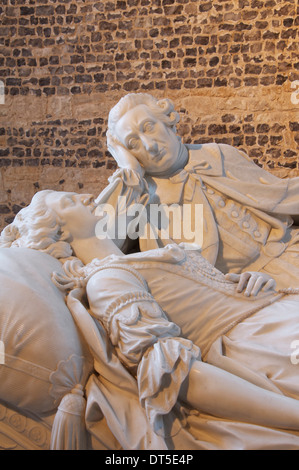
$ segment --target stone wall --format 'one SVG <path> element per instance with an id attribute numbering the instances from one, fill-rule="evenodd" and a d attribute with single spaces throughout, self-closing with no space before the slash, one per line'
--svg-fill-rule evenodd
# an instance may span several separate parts
<path id="1" fill-rule="evenodd" d="M 21 207 L 27 204 L 37 190 L 49 188 L 99 194 L 116 166 L 106 149 L 105 136 L 109 109 L 127 92 L 148 92 L 158 97 L 168 97 L 174 100 L 181 116 L 178 132 L 185 142 L 224 142 L 245 150 L 255 162 L 281 177 L 299 175 L 298 156 L 299 131 L 298 116 L 299 107 L 298 10 L 296 0 L 218 0 L 214 1 L 166 0 L 76 0 L 2 0 L 0 10 L 0 79 L 4 86 L 5 96 L 0 96 L 0 228 L 9 223 Z"/>

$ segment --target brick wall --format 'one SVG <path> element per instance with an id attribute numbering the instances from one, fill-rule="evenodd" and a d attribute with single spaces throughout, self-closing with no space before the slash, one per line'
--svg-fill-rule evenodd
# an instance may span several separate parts
<path id="1" fill-rule="evenodd" d="M 181 115 L 178 131 L 185 142 L 224 142 L 245 150 L 255 162 L 281 177 L 299 175 L 298 158 L 299 126 L 298 122 L 299 96 L 298 30 L 299 20 L 296 0 L 220 0 L 212 1 L 168 0 L 116 0 L 112 1 L 68 0 L 2 0 L 0 8 L 0 80 L 4 83 L 5 103 L 0 106 L 0 228 L 9 223 L 20 208 L 28 203 L 37 190 L 47 188 L 98 193 L 104 188 L 115 165 L 105 146 L 105 134 L 109 109 L 127 92 L 148 92 L 158 97 L 168 97 L 174 100 Z"/>

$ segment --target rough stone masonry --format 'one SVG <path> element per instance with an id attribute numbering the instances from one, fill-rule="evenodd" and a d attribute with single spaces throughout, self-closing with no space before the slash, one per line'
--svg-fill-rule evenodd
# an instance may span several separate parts
<path id="1" fill-rule="evenodd" d="M 185 143 L 224 142 L 245 150 L 256 163 L 281 177 L 298 175 L 299 112 L 298 7 L 296 0 L 218 0 L 214 1 L 170 0 L 2 0 L 0 8 L 0 79 L 5 93 L 0 106 L 0 229 L 4 227 L 38 190 L 49 188 L 98 194 L 105 186 L 108 178 L 115 168 L 113 160 L 107 151 L 105 134 L 109 109 L 127 92 L 149 92 L 158 97 L 168 97 L 174 100 L 182 116 L 177 130 Z"/>

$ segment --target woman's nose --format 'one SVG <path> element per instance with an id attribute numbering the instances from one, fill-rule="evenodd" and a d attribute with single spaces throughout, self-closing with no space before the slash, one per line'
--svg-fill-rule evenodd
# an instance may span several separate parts
<path id="1" fill-rule="evenodd" d="M 83 205 L 87 205 L 91 204 L 91 203 L 94 199 L 93 195 L 89 194 L 80 194 L 82 195 L 78 195 L 79 200 L 80 200 Z"/>

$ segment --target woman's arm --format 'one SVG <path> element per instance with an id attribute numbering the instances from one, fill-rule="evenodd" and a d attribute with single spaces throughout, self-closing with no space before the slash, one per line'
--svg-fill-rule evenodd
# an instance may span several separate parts
<path id="1" fill-rule="evenodd" d="M 198 411 L 222 418 L 244 422 L 269 427 L 293 430 L 299 430 L 299 402 L 294 399 L 268 391 L 207 363 L 196 361 L 193 365 L 187 378 L 181 389 L 180 398 Z"/>

